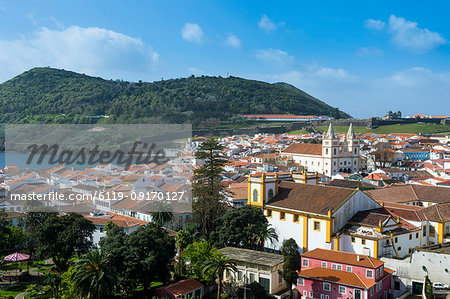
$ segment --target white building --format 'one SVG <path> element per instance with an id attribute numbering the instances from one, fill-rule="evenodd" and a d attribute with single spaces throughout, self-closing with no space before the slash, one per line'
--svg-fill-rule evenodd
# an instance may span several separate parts
<path id="1" fill-rule="evenodd" d="M 298 163 L 306 168 L 310 172 L 317 172 L 330 177 L 339 172 L 345 172 L 350 173 L 359 171 L 359 139 L 356 138 L 352 124 L 350 124 L 348 132 L 342 140 L 338 140 L 335 135 L 332 125 L 330 124 L 328 131 L 321 144 L 293 143 L 282 152 L 281 156 L 292 158 L 294 162 Z"/>

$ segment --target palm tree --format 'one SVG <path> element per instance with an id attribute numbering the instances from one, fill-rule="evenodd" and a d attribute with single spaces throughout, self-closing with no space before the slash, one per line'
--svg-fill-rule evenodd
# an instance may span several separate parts
<path id="1" fill-rule="evenodd" d="M 156 201 L 153 208 L 154 210 L 155 211 L 151 213 L 152 217 L 152 221 L 162 227 L 165 223 L 170 222 L 173 218 L 173 211 L 171 205 L 165 201 Z"/>
<path id="2" fill-rule="evenodd" d="M 213 255 L 210 259 L 205 262 L 203 271 L 206 273 L 210 272 L 213 277 L 218 277 L 218 289 L 217 298 L 219 298 L 222 291 L 222 286 L 223 276 L 225 271 L 230 271 L 237 272 L 236 264 L 233 262 L 226 256 L 219 252 Z"/>
<path id="3" fill-rule="evenodd" d="M 268 241 L 272 244 L 276 241 L 278 241 L 278 236 L 274 228 L 268 223 L 264 223 L 260 228 L 255 236 L 257 246 L 262 250 L 264 249 L 264 245 L 266 241 Z"/>
<path id="4" fill-rule="evenodd" d="M 74 283 L 74 287 L 80 294 L 82 298 L 105 298 L 112 295 L 115 283 L 115 276 L 110 266 L 108 265 L 105 257 L 101 251 L 91 251 L 84 255 L 76 262 L 72 279 Z"/>

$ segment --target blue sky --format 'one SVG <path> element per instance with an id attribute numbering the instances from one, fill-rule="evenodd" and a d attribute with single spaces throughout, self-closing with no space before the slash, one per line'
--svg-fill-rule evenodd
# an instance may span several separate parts
<path id="1" fill-rule="evenodd" d="M 387 110 L 401 110 L 405 116 L 417 113 L 430 114 L 450 114 L 450 20 L 448 16 L 450 4 L 445 1 L 312 1 L 114 1 L 12 1 L 0 0 L 0 83 L 33 67 L 46 66 L 71 70 L 108 79 L 115 79 L 152 81 L 194 75 L 235 76 L 272 82 L 288 82 L 314 96 L 358 118 L 384 115 Z"/>

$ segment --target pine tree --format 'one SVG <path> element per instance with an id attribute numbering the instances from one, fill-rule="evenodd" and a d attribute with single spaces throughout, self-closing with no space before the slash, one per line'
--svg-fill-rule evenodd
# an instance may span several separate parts
<path id="1" fill-rule="evenodd" d="M 221 178 L 220 174 L 223 172 L 223 167 L 227 160 L 220 154 L 223 147 L 213 138 L 202 143 L 199 150 L 195 154 L 195 158 L 202 160 L 204 164 L 194 171 L 193 192 L 193 215 L 194 219 L 200 226 L 202 232 L 208 234 L 214 231 L 218 224 L 218 221 L 224 212 L 225 192 L 224 187 L 220 184 Z"/>

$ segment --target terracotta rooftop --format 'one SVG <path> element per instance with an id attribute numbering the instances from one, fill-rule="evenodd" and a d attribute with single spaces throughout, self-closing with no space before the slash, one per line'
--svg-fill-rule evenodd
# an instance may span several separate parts
<path id="1" fill-rule="evenodd" d="M 294 210 L 317 214 L 328 215 L 328 210 L 335 211 L 354 194 L 358 190 L 347 189 L 349 188 L 332 187 L 320 185 L 313 185 L 303 184 L 285 181 L 280 181 L 278 194 L 271 199 L 266 205 L 269 206 Z"/>
<path id="2" fill-rule="evenodd" d="M 450 189 L 445 187 L 424 186 L 420 185 L 406 184 L 407 185 L 391 186 L 385 188 L 365 191 L 364 192 L 373 199 L 379 202 L 381 201 L 386 202 L 396 202 L 398 203 L 414 201 L 423 201 L 437 203 L 441 203 L 450 202 Z"/>
<path id="3" fill-rule="evenodd" d="M 302 258 L 312 258 L 335 262 L 352 265 L 370 268 L 376 268 L 384 264 L 383 262 L 377 259 L 373 258 L 369 256 L 352 253 L 337 251 L 322 249 L 318 248 L 307 252 L 302 255 Z M 361 258 L 358 262 L 358 255 Z"/>
<path id="4" fill-rule="evenodd" d="M 379 224 L 380 219 L 382 223 L 388 219 L 390 215 L 387 211 L 382 208 L 380 209 L 372 210 L 360 211 L 353 216 L 349 221 L 351 223 L 361 224 L 363 225 L 378 226 Z"/>
<path id="5" fill-rule="evenodd" d="M 113 213 L 108 213 L 108 215 L 106 216 L 96 217 L 86 216 L 84 217 L 97 225 L 106 225 L 106 223 L 111 222 L 112 222 L 118 226 L 123 227 L 132 227 L 137 225 L 142 226 L 148 224 L 148 222 L 130 217 L 125 216 Z"/>
<path id="6" fill-rule="evenodd" d="M 175 296 L 181 296 L 181 295 L 189 293 L 203 287 L 201 283 L 196 280 L 192 279 L 186 279 L 184 280 L 178 281 L 167 286 L 160 287 L 159 289 L 164 289 L 169 292 Z"/>
<path id="7" fill-rule="evenodd" d="M 316 267 L 299 271 L 299 277 L 310 278 L 314 278 L 329 282 L 334 282 L 351 286 L 355 286 L 363 288 L 368 289 L 376 284 L 376 282 L 356 274 L 357 273 L 337 270 L 326 268 Z"/>
<path id="8" fill-rule="evenodd" d="M 443 203 L 441 204 L 436 204 L 423 209 L 417 213 L 424 215 L 422 216 L 427 220 L 435 221 L 440 222 L 446 222 L 450 221 L 450 203 Z"/>
<path id="9" fill-rule="evenodd" d="M 322 145 L 320 144 L 299 143 L 298 143 L 294 143 L 290 145 L 282 152 L 285 153 L 296 154 L 317 155 L 322 155 Z"/>

